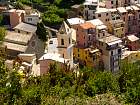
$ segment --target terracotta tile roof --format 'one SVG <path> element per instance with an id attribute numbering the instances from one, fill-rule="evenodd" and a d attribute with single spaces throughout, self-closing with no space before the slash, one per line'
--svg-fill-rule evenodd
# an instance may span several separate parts
<path id="1" fill-rule="evenodd" d="M 86 23 L 80 24 L 80 28 L 81 26 L 84 30 L 85 29 L 95 28 L 95 27 L 92 23 L 88 22 L 84 22 Z"/>

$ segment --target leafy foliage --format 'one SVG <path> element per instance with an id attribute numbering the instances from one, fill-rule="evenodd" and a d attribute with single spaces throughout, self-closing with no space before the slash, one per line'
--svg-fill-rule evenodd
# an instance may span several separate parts
<path id="1" fill-rule="evenodd" d="M 3 15 L 0 15 L 0 26 L 4 25 L 3 24 Z"/>
<path id="2" fill-rule="evenodd" d="M 99 104 L 120 105 L 125 102 L 126 103 L 132 103 L 138 105 L 140 101 L 140 79 L 139 62 L 134 64 L 127 63 L 125 62 L 121 68 L 121 72 L 117 75 L 110 72 L 100 72 L 87 68 L 82 69 L 84 70 L 80 70 L 78 74 L 75 72 L 70 71 L 66 66 L 62 66 L 61 68 L 55 64 L 51 64 L 49 68 L 49 73 L 45 75 L 37 77 L 31 77 L 27 78 L 24 82 L 21 81 L 21 77 L 20 76 L 16 70 L 8 71 L 8 70 L 5 66 L 3 61 L 1 61 L 0 64 L 0 104 L 8 104 L 13 105 L 11 104 L 30 105 L 38 105 L 59 104 L 66 104 L 70 105 L 79 104 L 79 105 L 84 104 L 88 105 L 95 104 Z"/>
<path id="3" fill-rule="evenodd" d="M 46 41 L 48 38 L 47 39 L 48 35 L 48 34 L 45 28 L 43 23 L 41 22 L 37 24 L 37 28 L 36 33 L 41 40 Z"/>
<path id="4" fill-rule="evenodd" d="M 6 34 L 6 32 L 5 28 L 1 27 L 0 28 L 0 41 L 3 41 Z"/>
<path id="5" fill-rule="evenodd" d="M 63 20 L 67 18 L 67 12 L 71 7 L 71 6 L 75 4 L 79 4 L 83 3 L 84 0 L 18 0 L 18 2 L 17 2 L 15 7 L 17 8 L 21 8 L 22 10 L 23 4 L 24 4 L 32 6 L 42 12 L 42 16 L 43 22 L 46 26 L 54 26 L 52 27 L 56 26 L 60 26 Z M 58 27 L 54 27 L 56 28 Z"/>

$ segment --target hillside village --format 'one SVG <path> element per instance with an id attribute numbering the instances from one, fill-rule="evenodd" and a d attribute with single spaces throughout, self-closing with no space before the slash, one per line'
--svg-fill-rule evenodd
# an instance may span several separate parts
<path id="1" fill-rule="evenodd" d="M 0 0 L 0 105 L 139 105 L 140 103 L 140 0 Z"/>
<path id="2" fill-rule="evenodd" d="M 73 14 L 68 16 L 68 17 L 62 24 L 58 30 L 52 28 L 48 26 L 45 26 L 47 33 L 45 36 L 49 37 L 47 41 L 42 41 L 36 33 L 37 29 L 37 24 L 42 21 L 40 12 L 30 7 L 26 9 L 22 10 L 11 8 L 1 6 L 0 10 L 2 15 L 4 18 L 4 25 L 6 28 L 6 34 L 3 42 L 1 46 L 1 53 L 4 53 L 6 58 L 5 63 L 8 68 L 13 68 L 13 64 L 19 64 L 20 72 L 25 72 L 31 75 L 37 76 L 45 74 L 49 72 L 49 65 L 54 62 L 55 62 L 62 67 L 65 65 L 72 70 L 76 70 L 82 67 L 87 67 L 95 69 L 105 70 L 115 72 L 119 71 L 121 61 L 126 60 L 130 62 L 135 62 L 140 60 L 140 13 L 140 6 L 139 1 L 135 0 L 130 1 L 122 0 L 113 0 L 115 1 L 108 0 L 101 2 L 97 0 L 86 0 L 82 5 L 76 5 L 72 6 Z M 84 9 L 79 9 L 82 7 Z"/>

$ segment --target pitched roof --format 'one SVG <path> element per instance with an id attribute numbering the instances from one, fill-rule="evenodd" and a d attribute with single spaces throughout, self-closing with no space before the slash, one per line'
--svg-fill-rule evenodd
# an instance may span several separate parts
<path id="1" fill-rule="evenodd" d="M 110 11 L 106 8 L 98 8 L 96 12 L 94 13 L 99 13 L 108 12 Z"/>
<path id="2" fill-rule="evenodd" d="M 140 8 L 136 7 L 138 6 L 132 5 L 131 7 L 135 10 L 140 10 Z"/>
<path id="3" fill-rule="evenodd" d="M 51 60 L 56 61 L 62 63 L 66 62 L 68 59 L 65 59 L 60 56 L 60 54 L 56 53 L 46 53 L 48 54 L 44 54 L 39 60 Z"/>
<path id="4" fill-rule="evenodd" d="M 95 5 L 96 4 L 97 6 L 98 0 L 85 0 L 84 5 Z"/>
<path id="5" fill-rule="evenodd" d="M 126 9 L 127 10 L 133 10 L 131 6 L 127 6 Z"/>
<path id="6" fill-rule="evenodd" d="M 117 12 L 117 9 L 116 8 L 107 9 L 111 12 Z"/>
<path id="7" fill-rule="evenodd" d="M 109 45 L 111 45 L 122 42 L 123 41 L 119 38 L 112 35 L 99 39 L 100 42 L 103 42 Z"/>
<path id="8" fill-rule="evenodd" d="M 7 49 L 13 50 L 21 52 L 25 52 L 27 48 L 27 46 L 17 44 L 6 42 L 2 43 L 5 45 L 6 45 Z"/>
<path id="9" fill-rule="evenodd" d="M 91 22 L 92 24 L 96 26 L 103 25 L 105 24 L 99 19 L 94 19 L 86 22 Z"/>
<path id="10" fill-rule="evenodd" d="M 80 24 L 80 28 L 81 26 L 84 30 L 85 29 L 95 28 L 95 27 L 92 23 L 88 22 L 84 22 L 86 23 Z"/>
<path id="11" fill-rule="evenodd" d="M 61 32 L 67 34 L 71 31 L 69 26 L 67 25 L 65 21 L 64 21 L 61 26 L 59 30 L 60 34 Z"/>
<path id="12" fill-rule="evenodd" d="M 139 40 L 139 38 L 134 35 L 131 35 L 127 36 L 128 40 L 132 41 L 133 42 Z"/>
<path id="13" fill-rule="evenodd" d="M 13 32 L 15 31 L 7 31 L 7 35 L 5 37 L 5 41 L 10 42 L 16 43 L 19 44 L 17 43 L 22 44 L 27 44 L 30 40 L 32 36 L 32 34 L 27 34 L 29 35 Z"/>
<path id="14" fill-rule="evenodd" d="M 120 13 L 124 13 L 127 12 L 125 8 L 123 7 L 118 7 L 117 9 Z"/>
<path id="15" fill-rule="evenodd" d="M 25 23 L 22 22 L 20 23 L 15 27 L 13 28 L 16 29 L 21 30 L 27 32 L 35 33 L 37 29 L 37 27 L 36 26 Z"/>

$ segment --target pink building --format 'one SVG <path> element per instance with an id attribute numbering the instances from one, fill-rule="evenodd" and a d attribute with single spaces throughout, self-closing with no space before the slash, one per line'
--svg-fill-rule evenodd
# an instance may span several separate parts
<path id="1" fill-rule="evenodd" d="M 56 64 L 60 67 L 63 67 L 65 62 L 67 61 L 65 59 L 60 57 L 60 54 L 56 53 L 48 53 L 44 55 L 39 59 L 40 69 L 40 75 L 42 75 L 48 73 L 50 68 L 50 65 L 55 63 L 56 62 L 58 63 Z"/>
<path id="2" fill-rule="evenodd" d="M 96 40 L 96 30 L 94 25 L 93 24 L 89 22 L 85 22 L 85 23 L 77 25 L 76 40 L 77 38 L 76 43 L 77 41 L 77 46 L 84 47 L 82 48 L 87 47 L 88 47 L 92 45 L 93 45 L 93 44 Z"/>
<path id="3" fill-rule="evenodd" d="M 139 39 L 139 38 L 134 35 L 131 35 L 127 36 L 127 45 L 130 50 L 134 51 L 139 49 L 140 48 Z"/>
<path id="4" fill-rule="evenodd" d="M 15 26 L 24 21 L 25 11 L 24 10 L 20 10 L 13 9 L 3 12 L 5 23 L 5 25 L 10 25 L 11 28 L 15 27 Z"/>
<path id="5" fill-rule="evenodd" d="M 13 10 L 9 11 L 10 13 L 10 23 L 12 27 L 14 27 L 20 23 L 24 21 L 24 19 L 25 11 L 23 10 Z"/>
<path id="6" fill-rule="evenodd" d="M 135 11 L 129 6 L 127 7 L 126 8 L 127 12 L 128 10 L 128 34 L 136 34 L 137 30 L 137 19 Z"/>

